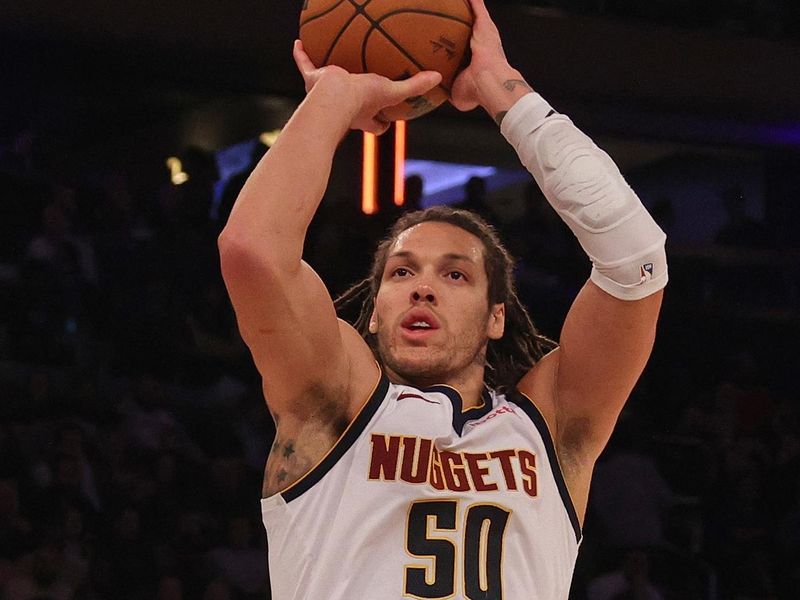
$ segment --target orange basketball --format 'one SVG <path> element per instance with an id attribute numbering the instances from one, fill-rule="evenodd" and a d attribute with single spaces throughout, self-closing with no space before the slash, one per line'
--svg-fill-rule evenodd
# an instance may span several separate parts
<path id="1" fill-rule="evenodd" d="M 352 73 L 373 72 L 395 80 L 405 79 L 420 71 L 433 70 L 439 71 L 443 78 L 441 84 L 423 96 L 410 98 L 382 112 L 390 120 L 409 120 L 427 113 L 440 105 L 449 98 L 451 87 L 459 71 L 464 67 L 474 18 L 468 0 L 305 0 L 300 18 L 300 38 L 309 57 L 316 66 L 337 65 Z"/>

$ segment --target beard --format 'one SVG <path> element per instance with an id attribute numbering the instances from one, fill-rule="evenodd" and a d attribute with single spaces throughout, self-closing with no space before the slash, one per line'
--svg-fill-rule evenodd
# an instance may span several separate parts
<path id="1" fill-rule="evenodd" d="M 486 340 L 472 339 L 462 342 L 453 337 L 448 344 L 441 346 L 398 346 L 391 336 L 377 336 L 377 347 L 380 362 L 385 369 L 399 377 L 404 382 L 417 387 L 425 387 L 454 381 L 466 370 L 478 366 L 484 369 L 486 362 Z"/>

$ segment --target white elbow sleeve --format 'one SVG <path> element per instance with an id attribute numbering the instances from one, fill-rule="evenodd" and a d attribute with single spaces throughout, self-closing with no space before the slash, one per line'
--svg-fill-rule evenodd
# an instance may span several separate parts
<path id="1" fill-rule="evenodd" d="M 534 177 L 549 202 L 570 228 L 593 263 L 591 280 L 610 295 L 626 300 L 637 300 L 658 291 L 666 285 L 668 277 L 664 247 L 666 236 L 625 181 L 613 160 L 573 124 L 569 118 L 558 113 L 536 92 L 523 97 L 509 110 L 502 123 L 501 131 L 517 152 L 522 162 Z"/>

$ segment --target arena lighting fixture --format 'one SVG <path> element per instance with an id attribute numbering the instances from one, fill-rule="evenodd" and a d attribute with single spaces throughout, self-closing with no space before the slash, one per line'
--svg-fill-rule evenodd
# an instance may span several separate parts
<path id="1" fill-rule="evenodd" d="M 377 136 L 364 132 L 363 137 L 362 195 L 362 211 L 366 214 L 371 215 L 378 213 L 378 189 L 379 149 Z M 395 128 L 393 166 L 394 166 L 393 201 L 396 206 L 403 206 L 405 199 L 405 170 L 407 139 L 406 121 L 396 121 Z"/>
<path id="2" fill-rule="evenodd" d="M 170 172 L 170 176 L 172 184 L 177 186 L 187 182 L 189 178 L 188 174 L 183 171 L 182 163 L 180 159 L 176 157 L 170 157 L 166 159 L 166 165 Z"/>
<path id="3" fill-rule="evenodd" d="M 280 129 L 274 129 L 276 130 L 268 131 L 264 132 L 259 135 L 259 141 L 268 147 L 271 148 L 277 140 L 282 130 Z"/>
<path id="4" fill-rule="evenodd" d="M 399 207 L 404 205 L 405 199 L 405 171 L 406 149 L 407 130 L 405 121 L 400 120 L 395 123 L 395 141 L 394 164 L 394 204 Z"/>
<path id="5" fill-rule="evenodd" d="M 362 179 L 362 210 L 365 214 L 370 215 L 376 214 L 378 210 L 377 195 L 377 181 L 378 153 L 377 136 L 368 132 L 364 132 L 363 137 L 363 156 Z"/>

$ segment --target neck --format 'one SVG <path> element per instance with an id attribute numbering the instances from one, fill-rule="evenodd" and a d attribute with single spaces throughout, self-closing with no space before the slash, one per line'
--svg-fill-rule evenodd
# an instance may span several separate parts
<path id="1" fill-rule="evenodd" d="M 384 370 L 390 381 L 397 384 L 413 386 L 419 388 L 425 388 L 437 385 L 445 385 L 454 389 L 458 392 L 462 400 L 462 406 L 464 410 L 478 406 L 483 402 L 482 397 L 484 386 L 484 368 L 481 364 L 480 369 L 466 369 L 457 374 L 438 376 L 417 375 L 401 374 L 384 365 Z"/>

